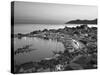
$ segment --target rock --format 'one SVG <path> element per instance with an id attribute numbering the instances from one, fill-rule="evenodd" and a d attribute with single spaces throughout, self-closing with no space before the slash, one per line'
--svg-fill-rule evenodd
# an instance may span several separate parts
<path id="1" fill-rule="evenodd" d="M 63 71 L 64 70 L 64 66 L 60 64 L 58 64 L 57 66 L 56 64 L 55 71 Z"/>
<path id="2" fill-rule="evenodd" d="M 81 49 L 86 46 L 83 45 L 85 44 L 83 44 L 77 40 L 73 39 L 72 38 L 72 43 L 71 43 L 74 48 L 77 49 Z"/>
<path id="3" fill-rule="evenodd" d="M 43 68 L 39 68 L 38 70 L 37 68 L 37 72 L 43 72 Z"/>
<path id="4" fill-rule="evenodd" d="M 96 63 L 95 65 L 93 65 L 94 68 L 98 68 L 97 67 Z"/>
<path id="5" fill-rule="evenodd" d="M 71 53 L 75 51 L 74 47 L 73 49 L 69 49 L 69 51 L 68 49 L 69 53 Z"/>
<path id="6" fill-rule="evenodd" d="M 70 63 L 69 65 L 72 69 L 76 70 L 80 70 L 84 68 L 80 65 L 75 63 Z"/>
<path id="7" fill-rule="evenodd" d="M 76 56 L 71 62 L 72 63 L 78 64 L 82 67 L 84 68 L 88 68 L 91 67 L 92 69 L 92 65 L 95 64 L 94 61 L 93 61 L 91 56 L 85 55 L 78 55 L 80 56 Z"/>
<path id="8" fill-rule="evenodd" d="M 53 58 L 49 57 L 51 58 L 44 58 L 44 60 L 51 60 Z"/>
<path id="9" fill-rule="evenodd" d="M 22 73 L 20 72 L 24 72 L 24 69 L 22 68 L 20 68 L 19 72 Z"/>
<path id="10" fill-rule="evenodd" d="M 50 72 L 50 68 L 46 68 L 48 69 L 44 69 L 43 72 Z"/>

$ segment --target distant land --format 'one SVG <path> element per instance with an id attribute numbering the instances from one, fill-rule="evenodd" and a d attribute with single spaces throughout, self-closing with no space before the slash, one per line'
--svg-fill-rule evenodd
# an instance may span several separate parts
<path id="1" fill-rule="evenodd" d="M 72 20 L 64 24 L 97 24 L 97 19 L 91 20 L 82 20 L 76 19 L 78 20 Z"/>

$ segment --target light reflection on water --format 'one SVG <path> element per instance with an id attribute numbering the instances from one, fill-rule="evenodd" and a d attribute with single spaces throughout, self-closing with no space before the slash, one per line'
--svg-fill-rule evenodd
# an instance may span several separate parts
<path id="1" fill-rule="evenodd" d="M 19 64 L 31 61 L 38 61 L 42 59 L 50 57 L 54 55 L 53 52 L 53 51 L 57 50 L 55 51 L 64 51 L 64 47 L 62 43 L 55 40 L 51 40 L 50 38 L 50 40 L 46 40 L 34 37 L 35 38 L 23 37 L 22 39 L 14 38 L 14 50 L 17 50 L 18 48 L 22 48 L 23 46 L 32 44 L 31 48 L 33 49 L 37 49 L 30 52 L 24 53 L 20 53 L 14 56 L 14 58 L 17 63 L 18 64 Z"/>
<path id="2" fill-rule="evenodd" d="M 83 24 L 69 24 L 55 25 L 49 25 L 43 24 L 45 25 L 41 24 L 15 24 L 14 27 L 14 32 L 15 34 L 20 33 L 27 33 L 37 30 L 51 29 L 55 29 L 64 28 L 65 26 L 70 27 L 74 27 L 82 25 Z M 87 25 L 90 27 L 97 27 L 97 25 Z"/>

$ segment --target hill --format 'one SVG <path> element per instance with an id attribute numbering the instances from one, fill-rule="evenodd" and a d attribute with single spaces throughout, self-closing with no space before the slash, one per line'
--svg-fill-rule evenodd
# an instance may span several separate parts
<path id="1" fill-rule="evenodd" d="M 97 19 L 93 19 L 95 20 L 73 20 L 66 23 L 64 24 L 97 24 Z"/>

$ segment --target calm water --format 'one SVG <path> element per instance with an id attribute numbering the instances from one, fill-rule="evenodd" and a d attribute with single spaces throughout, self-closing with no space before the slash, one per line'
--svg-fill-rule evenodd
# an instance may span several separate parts
<path id="1" fill-rule="evenodd" d="M 64 47 L 62 43 L 55 40 L 46 40 L 34 37 L 35 38 L 23 37 L 22 39 L 14 38 L 14 50 L 17 50 L 18 48 L 22 48 L 23 46 L 32 44 L 33 45 L 29 48 L 35 49 L 35 50 L 25 53 L 21 53 L 14 56 L 15 59 L 14 59 L 16 62 L 16 64 L 19 64 L 31 61 L 38 61 L 45 58 L 50 57 L 52 57 L 54 55 L 53 52 L 54 51 L 64 51 Z M 17 33 L 28 33 L 32 31 L 38 30 L 49 29 L 55 29 L 64 28 L 66 25 L 47 25 L 33 24 L 35 25 L 31 24 L 24 24 L 26 25 L 20 24 L 22 25 L 15 25 L 14 27 L 14 31 L 15 35 Z M 67 25 L 69 27 L 74 27 L 77 25 Z M 90 25 L 90 27 L 92 26 L 94 25 Z"/>
<path id="2" fill-rule="evenodd" d="M 64 28 L 65 26 L 69 27 L 73 27 L 80 26 L 80 24 L 75 25 L 77 24 L 70 24 L 56 25 L 49 25 L 41 24 L 43 25 L 39 24 L 15 24 L 14 27 L 14 31 L 15 35 L 17 33 L 27 33 L 37 30 L 51 29 L 55 29 Z M 88 25 L 89 27 L 96 26 L 98 25 Z"/>
<path id="3" fill-rule="evenodd" d="M 54 51 L 64 51 L 64 47 L 62 43 L 60 42 L 55 41 L 57 40 L 50 40 L 52 39 L 48 40 L 44 40 L 39 38 L 33 37 L 35 38 L 23 37 L 22 39 L 14 38 L 14 50 L 16 50 L 18 48 L 22 48 L 23 46 L 32 44 L 33 45 L 29 48 L 36 49 L 30 52 L 25 53 L 21 53 L 14 56 L 16 63 L 17 64 L 19 64 L 31 61 L 38 61 L 45 58 L 52 57 L 54 55 L 53 52 Z"/>

